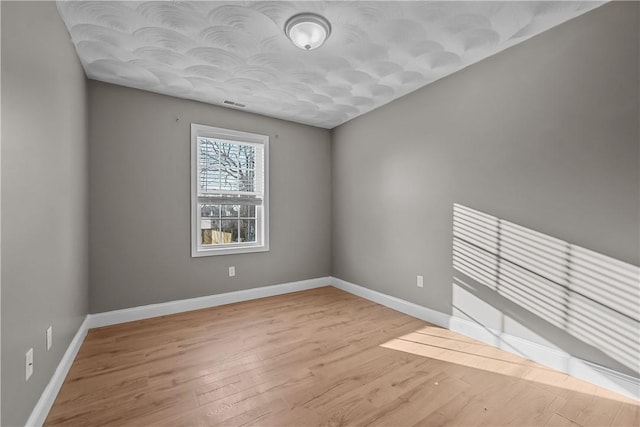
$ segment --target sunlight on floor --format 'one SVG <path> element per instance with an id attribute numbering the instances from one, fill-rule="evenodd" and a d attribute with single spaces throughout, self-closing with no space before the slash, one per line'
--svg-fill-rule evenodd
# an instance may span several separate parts
<path id="1" fill-rule="evenodd" d="M 633 400 L 613 392 L 609 392 L 599 387 L 550 368 L 545 367 L 532 361 L 500 349 L 487 345 L 454 332 L 435 326 L 426 326 L 415 331 L 383 343 L 381 347 L 408 353 L 498 374 L 515 377 L 545 385 L 582 393 L 591 394 L 596 393 L 601 397 L 622 402 L 638 404 Z"/>

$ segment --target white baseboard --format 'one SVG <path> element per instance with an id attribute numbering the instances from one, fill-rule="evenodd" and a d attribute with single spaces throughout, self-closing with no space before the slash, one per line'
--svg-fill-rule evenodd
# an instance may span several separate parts
<path id="1" fill-rule="evenodd" d="M 450 316 L 435 310 L 395 297 L 390 296 L 331 276 L 331 282 L 334 287 L 377 303 L 411 316 L 445 328 L 449 328 L 449 322 Z"/>
<path id="2" fill-rule="evenodd" d="M 89 328 L 94 328 L 178 313 L 223 305 L 310 289 L 326 286 L 331 286 L 331 277 L 325 277 L 255 288 L 194 298 L 136 307 L 89 315 Z"/>
<path id="3" fill-rule="evenodd" d="M 542 345 L 531 341 L 496 330 L 490 329 L 469 320 L 456 317 L 357 285 L 337 278 L 332 277 L 331 281 L 334 287 L 375 302 L 411 316 L 465 335 L 491 345 L 519 355 L 541 364 L 634 399 L 640 400 L 640 379 L 579 358 L 560 350 Z"/>
<path id="4" fill-rule="evenodd" d="M 189 311 L 283 294 L 326 286 L 331 286 L 331 277 L 325 277 L 256 288 L 189 299 L 175 301 L 101 313 L 87 315 L 66 351 L 57 368 L 33 410 L 26 424 L 29 427 L 38 427 L 42 426 L 49 412 L 84 339 L 89 329 L 104 326 Z"/>
<path id="5" fill-rule="evenodd" d="M 42 426 L 68 373 L 88 331 L 89 319 L 87 315 L 79 328 L 64 354 L 54 373 L 26 422 L 26 426 L 31 427 L 38 427 Z"/>
<path id="6" fill-rule="evenodd" d="M 496 330 L 487 328 L 469 320 L 451 316 L 449 329 L 478 340 L 526 358 L 559 371 L 640 401 L 640 379 L 616 371 L 598 364 L 573 356 L 569 353 Z"/>
<path id="7" fill-rule="evenodd" d="M 567 353 L 497 331 L 488 329 L 476 323 L 434 310 L 333 277 L 318 278 L 195 298 L 88 315 L 85 319 L 74 337 L 26 423 L 27 426 L 42 426 L 89 329 L 99 327 L 183 312 L 289 293 L 326 286 L 331 286 L 391 308 L 395 310 L 520 355 L 542 364 L 635 399 L 640 400 L 640 383 L 639 379 L 575 357 Z"/>

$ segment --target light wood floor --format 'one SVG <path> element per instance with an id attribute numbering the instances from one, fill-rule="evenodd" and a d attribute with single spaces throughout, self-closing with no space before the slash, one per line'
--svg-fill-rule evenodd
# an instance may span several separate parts
<path id="1" fill-rule="evenodd" d="M 465 337 L 330 287 L 274 297 L 90 330 L 48 417 L 45 425 L 97 426 L 101 425 L 170 426 L 194 425 L 329 426 L 360 425 L 393 426 L 501 426 L 639 426 L 639 403 Z"/>

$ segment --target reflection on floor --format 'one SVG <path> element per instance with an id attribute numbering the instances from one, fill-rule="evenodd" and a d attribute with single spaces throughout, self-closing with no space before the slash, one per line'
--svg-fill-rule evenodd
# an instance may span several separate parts
<path id="1" fill-rule="evenodd" d="M 547 425 L 580 426 L 639 426 L 640 408 L 637 402 L 454 333 L 330 287 L 91 330 L 80 351 L 48 417 L 46 425 L 228 425 L 296 426 L 313 425 L 358 425 L 543 426 Z"/>

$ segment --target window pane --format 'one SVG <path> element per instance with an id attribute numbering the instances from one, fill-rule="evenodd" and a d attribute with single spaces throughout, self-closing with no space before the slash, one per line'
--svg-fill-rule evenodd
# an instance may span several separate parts
<path id="1" fill-rule="evenodd" d="M 240 241 L 245 242 L 255 242 L 255 230 L 256 220 L 247 219 L 243 219 L 239 221 L 240 225 Z"/>
<path id="2" fill-rule="evenodd" d="M 204 245 L 218 244 L 223 242 L 219 242 L 220 230 L 219 232 L 220 222 L 217 220 L 210 220 L 201 220 L 201 244 Z"/>
<path id="3" fill-rule="evenodd" d="M 201 229 L 219 229 L 220 224 L 219 220 L 206 219 L 202 219 L 201 222 Z"/>
<path id="4" fill-rule="evenodd" d="M 256 209 L 255 205 L 241 205 L 240 208 L 240 216 L 241 218 L 245 218 L 249 217 L 250 218 L 254 218 L 256 215 Z"/>
<path id="5" fill-rule="evenodd" d="M 200 206 L 201 212 L 201 217 L 204 218 L 218 218 L 220 215 L 220 205 L 205 204 L 201 204 Z"/>
<path id="6" fill-rule="evenodd" d="M 199 139 L 200 153 L 200 187 L 201 191 L 207 191 L 215 189 L 219 186 L 219 179 L 220 171 L 219 160 L 215 154 L 213 142 L 205 139 Z"/>
<path id="7" fill-rule="evenodd" d="M 222 220 L 221 224 L 223 225 L 221 229 L 222 233 L 222 238 L 224 239 L 224 243 L 236 242 L 238 238 L 238 220 Z"/>
<path id="8" fill-rule="evenodd" d="M 221 169 L 221 174 L 220 189 L 224 190 L 233 191 L 239 191 L 239 179 L 240 173 L 235 167 L 229 166 L 228 167 Z"/>
<path id="9" fill-rule="evenodd" d="M 240 207 L 239 205 L 221 205 L 221 209 L 222 217 L 225 218 L 237 218 L 239 213 Z"/>
<path id="10" fill-rule="evenodd" d="M 254 186 L 255 178 L 255 171 L 251 170 L 240 170 L 240 175 L 238 180 L 239 190 L 242 191 L 251 191 L 251 192 L 255 190 L 255 184 Z"/>
<path id="11" fill-rule="evenodd" d="M 200 153 L 200 190 L 204 192 L 219 190 L 232 191 L 255 191 L 255 171 L 256 147 L 248 145 L 228 143 L 206 138 L 199 137 L 198 141 Z"/>

